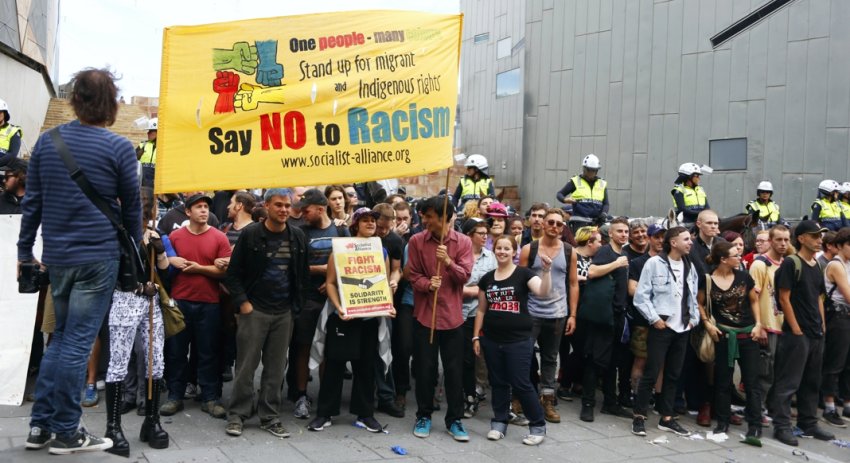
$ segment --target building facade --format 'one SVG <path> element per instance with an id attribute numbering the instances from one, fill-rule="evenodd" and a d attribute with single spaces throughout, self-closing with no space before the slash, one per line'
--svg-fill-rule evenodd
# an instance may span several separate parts
<path id="1" fill-rule="evenodd" d="M 555 193 L 581 169 L 581 158 L 591 152 L 600 157 L 603 165 L 600 175 L 608 181 L 612 213 L 633 216 L 660 215 L 672 206 L 670 192 L 679 163 L 694 162 L 712 167 L 715 172 L 702 178 L 711 204 L 723 217 L 741 212 L 762 179 L 771 181 L 785 217 L 808 215 L 819 182 L 826 177 L 842 182 L 850 179 L 850 1 L 836 0 L 461 0 L 464 23 L 461 69 L 460 124 L 462 151 L 487 155 L 498 186 L 519 185 L 524 205 L 537 201 L 556 202 Z M 734 24 L 742 30 L 715 46 L 711 39 Z M 757 18 L 770 6 L 774 8 L 767 17 Z"/>
<path id="2" fill-rule="evenodd" d="M 39 135 L 51 97 L 56 95 L 56 78 L 58 55 L 59 0 L 5 0 L 0 3 L 0 84 L 0 96 L 9 106 L 10 122 L 23 128 L 23 142 L 20 154 L 27 157 Z"/>

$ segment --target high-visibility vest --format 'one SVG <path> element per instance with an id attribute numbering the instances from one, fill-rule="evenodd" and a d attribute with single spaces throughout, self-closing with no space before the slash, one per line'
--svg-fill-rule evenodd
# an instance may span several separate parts
<path id="1" fill-rule="evenodd" d="M 462 187 L 460 199 L 465 202 L 470 199 L 478 199 L 487 195 L 488 195 L 492 180 L 488 177 L 483 177 L 476 181 L 465 175 L 460 181 Z"/>
<path id="2" fill-rule="evenodd" d="M 842 200 L 841 201 L 837 201 L 835 204 L 838 206 L 840 210 L 844 215 L 846 219 L 850 220 L 850 202 L 849 202 Z"/>
<path id="3" fill-rule="evenodd" d="M 577 203 L 590 203 L 596 205 L 601 205 L 604 199 L 607 185 L 606 181 L 602 179 L 597 179 L 592 187 L 590 185 L 588 181 L 582 177 L 577 175 L 571 179 L 575 186 L 575 190 L 571 196 Z"/>
<path id="4" fill-rule="evenodd" d="M 683 194 L 685 207 L 688 211 L 697 212 L 702 211 L 705 207 L 707 201 L 707 197 L 704 190 L 700 185 L 693 188 L 688 187 L 683 184 L 674 185 L 673 191 L 677 191 Z M 672 204 L 676 207 L 675 197 Z"/>
<path id="5" fill-rule="evenodd" d="M 833 231 L 837 231 L 841 227 L 842 221 L 842 209 L 839 201 L 834 202 L 830 202 L 820 197 L 819 199 L 815 200 L 812 206 L 813 209 L 815 204 L 819 205 L 821 210 L 819 216 L 812 218 L 825 227 Z"/>
<path id="6" fill-rule="evenodd" d="M 142 150 L 142 154 L 138 161 L 143 164 L 148 164 L 155 165 L 156 161 L 156 148 L 155 144 L 149 141 L 141 142 L 138 148 Z"/>
<path id="7" fill-rule="evenodd" d="M 21 127 L 10 124 L 7 124 L 4 128 L 0 129 L 0 152 L 7 152 L 10 147 L 12 138 L 17 134 L 23 136 Z"/>
<path id="8" fill-rule="evenodd" d="M 582 217 L 595 218 L 599 216 L 603 211 L 603 200 L 604 202 L 607 186 L 607 182 L 601 178 L 597 178 L 592 186 L 586 179 L 579 175 L 575 175 L 571 180 L 576 190 L 569 196 L 576 202 L 573 206 L 573 215 Z"/>
<path id="9" fill-rule="evenodd" d="M 759 220 L 768 223 L 774 223 L 778 222 L 780 215 L 779 206 L 774 201 L 770 201 L 766 204 L 761 203 L 760 201 L 754 200 L 749 203 L 748 207 L 750 210 L 759 212 Z"/>

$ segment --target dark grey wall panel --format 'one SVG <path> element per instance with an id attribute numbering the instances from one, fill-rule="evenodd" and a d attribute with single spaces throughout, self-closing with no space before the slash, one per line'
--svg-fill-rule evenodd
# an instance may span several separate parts
<path id="1" fill-rule="evenodd" d="M 669 193 L 678 165 L 684 162 L 708 163 L 710 139 L 747 138 L 747 170 L 719 171 L 702 177 L 712 205 L 724 216 L 740 212 L 760 180 L 772 180 L 786 216 L 793 217 L 807 213 L 819 181 L 827 174 L 842 182 L 850 178 L 850 45 L 850 2 L 839 0 L 797 0 L 714 50 L 707 39 L 762 4 L 764 0 L 543 0 L 507 1 L 461 0 L 461 7 L 475 31 L 465 31 L 462 66 L 461 129 L 463 143 L 490 157 L 498 185 L 520 184 L 524 205 L 537 200 L 553 201 L 555 192 L 580 169 L 580 161 L 589 151 L 599 155 L 603 164 L 601 175 L 608 180 L 613 212 L 636 216 L 664 213 L 671 205 Z M 495 99 L 495 74 L 518 66 L 523 74 L 523 95 Z M 495 42 L 508 35 L 525 44 L 509 58 L 495 60 Z M 471 45 L 472 35 L 490 29 L 491 39 L 487 46 Z M 472 87 L 486 85 L 485 92 Z"/>

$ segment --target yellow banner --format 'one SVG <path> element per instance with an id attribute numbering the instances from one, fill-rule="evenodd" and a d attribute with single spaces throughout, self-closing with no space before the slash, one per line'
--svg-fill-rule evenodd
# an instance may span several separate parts
<path id="1" fill-rule="evenodd" d="M 458 65 L 462 16 L 393 11 L 359 11 L 237 21 L 199 26 L 166 27 L 164 35 L 155 190 L 159 193 L 204 190 L 278 187 L 342 183 L 419 175 L 451 166 L 458 83 Z"/>
<path id="2" fill-rule="evenodd" d="M 380 238 L 333 238 L 333 255 L 343 312 L 347 315 L 354 317 L 363 317 L 384 316 L 389 314 L 393 307 L 393 298 L 388 281 L 388 272 Z"/>

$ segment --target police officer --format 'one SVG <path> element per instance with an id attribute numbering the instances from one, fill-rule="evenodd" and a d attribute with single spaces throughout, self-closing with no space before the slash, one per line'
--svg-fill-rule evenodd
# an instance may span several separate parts
<path id="1" fill-rule="evenodd" d="M 141 167 L 141 171 L 140 178 L 142 187 L 153 187 L 154 181 L 156 158 L 156 145 L 158 125 L 158 118 L 153 118 L 148 121 L 147 140 L 140 143 L 136 149 L 136 154 Z"/>
<path id="2" fill-rule="evenodd" d="M 9 164 L 11 160 L 17 157 L 20 149 L 22 136 L 22 130 L 19 126 L 13 125 L 9 123 L 10 117 L 8 105 L 4 100 L 0 99 L 0 166 L 4 166 Z"/>
<path id="3" fill-rule="evenodd" d="M 710 208 L 705 191 L 699 184 L 702 173 L 700 166 L 695 163 L 683 163 L 678 170 L 678 175 L 671 193 L 673 200 L 674 207 L 677 217 L 681 214 L 681 221 L 687 226 L 691 226 L 695 223 L 700 212 Z"/>
<path id="4" fill-rule="evenodd" d="M 609 206 L 607 190 L 607 182 L 596 176 L 601 167 L 599 158 L 592 153 L 585 156 L 582 161 L 582 174 L 574 176 L 557 194 L 557 198 L 560 202 L 573 205 L 573 216 L 569 223 L 574 232 L 576 228 L 593 223 L 600 223 L 607 215 Z"/>
<path id="5" fill-rule="evenodd" d="M 838 204 L 839 204 L 846 220 L 850 223 L 850 182 L 845 182 L 840 185 L 840 191 L 841 195 L 839 198 Z"/>
<path id="6" fill-rule="evenodd" d="M 827 179 L 819 183 L 818 190 L 818 196 L 811 206 L 812 212 L 812 219 L 818 222 L 824 227 L 832 231 L 837 231 L 842 227 L 847 225 L 847 220 L 842 212 L 839 198 L 841 186 L 837 181 Z"/>
<path id="7" fill-rule="evenodd" d="M 780 222 L 780 212 L 779 205 L 772 200 L 773 190 L 772 183 L 768 181 L 761 181 L 757 187 L 757 198 L 749 203 L 745 208 L 745 212 L 750 215 L 757 215 L 761 226 L 765 229 L 772 227 Z"/>
<path id="8" fill-rule="evenodd" d="M 479 199 L 486 196 L 495 196 L 495 188 L 492 181 L 488 173 L 488 161 L 482 154 L 472 154 L 466 159 L 465 166 L 467 170 L 466 174 L 460 181 L 455 191 L 454 197 L 458 208 L 462 208 L 467 201 L 471 199 Z"/>

